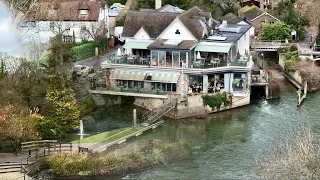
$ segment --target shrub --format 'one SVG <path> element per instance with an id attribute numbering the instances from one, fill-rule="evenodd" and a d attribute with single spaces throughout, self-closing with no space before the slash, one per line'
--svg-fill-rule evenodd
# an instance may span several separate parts
<path id="1" fill-rule="evenodd" d="M 203 105 L 206 106 L 208 105 L 209 106 L 213 108 L 220 108 L 222 104 L 222 103 L 226 106 L 228 106 L 232 104 L 232 100 L 231 102 L 230 98 L 226 92 L 222 92 L 224 93 L 217 93 L 213 95 L 203 95 L 202 97 L 203 101 Z"/>
<path id="2" fill-rule="evenodd" d="M 289 50 L 292 51 L 297 51 L 299 49 L 295 46 L 290 46 Z"/>
<path id="3" fill-rule="evenodd" d="M 161 142 L 153 144 L 152 149 L 148 152 L 141 152 L 141 150 L 137 149 L 130 150 L 130 152 L 120 152 L 108 153 L 101 156 L 95 156 L 75 154 L 63 154 L 61 155 L 57 154 L 50 157 L 49 163 L 50 169 L 52 169 L 55 174 L 66 177 L 74 176 L 78 176 L 80 172 L 86 172 L 88 176 L 95 175 L 114 175 L 121 174 L 134 171 L 148 167 L 154 166 L 160 164 L 164 164 L 170 161 L 180 159 L 187 157 L 192 151 L 190 144 L 183 141 L 176 142 L 172 143 L 164 143 L 162 140 Z"/>
<path id="4" fill-rule="evenodd" d="M 77 61 L 80 60 L 88 58 L 95 56 L 95 48 L 98 47 L 99 54 L 103 52 L 107 47 L 107 40 L 98 43 L 96 42 L 91 42 L 84 40 L 81 42 L 76 44 L 76 46 L 72 47 L 71 50 L 72 53 L 75 57 Z"/>

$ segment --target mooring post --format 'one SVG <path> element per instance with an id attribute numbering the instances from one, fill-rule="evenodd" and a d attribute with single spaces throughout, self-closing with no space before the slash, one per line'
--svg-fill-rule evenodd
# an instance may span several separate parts
<path id="1" fill-rule="evenodd" d="M 136 109 L 133 109 L 133 127 L 135 128 L 137 125 L 137 120 L 136 113 Z"/>

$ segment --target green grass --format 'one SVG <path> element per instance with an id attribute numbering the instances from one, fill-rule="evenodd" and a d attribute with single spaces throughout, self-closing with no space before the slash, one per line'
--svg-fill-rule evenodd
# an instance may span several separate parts
<path id="1" fill-rule="evenodd" d="M 133 129 L 133 128 L 126 131 L 123 131 L 117 134 L 113 135 L 113 136 L 108 138 L 103 141 L 103 143 L 109 143 L 124 137 L 136 132 L 146 127 L 139 126 L 137 127 Z"/>
<path id="2" fill-rule="evenodd" d="M 80 142 L 81 143 L 96 143 L 109 139 L 109 138 L 118 137 L 117 133 L 118 134 L 122 134 L 125 133 L 129 130 L 131 130 L 131 128 L 127 128 L 129 127 L 125 128 L 117 129 L 114 130 L 101 133 L 81 139 Z M 76 141 L 72 141 L 72 143 L 78 143 L 79 141 L 80 140 L 74 140 Z"/>

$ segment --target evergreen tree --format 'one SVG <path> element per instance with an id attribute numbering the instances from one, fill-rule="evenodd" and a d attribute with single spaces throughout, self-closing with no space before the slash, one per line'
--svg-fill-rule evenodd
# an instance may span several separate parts
<path id="1" fill-rule="evenodd" d="M 47 63 L 46 68 L 48 76 L 47 79 L 48 84 L 45 102 L 46 106 L 45 111 L 45 117 L 36 127 L 42 138 L 48 139 L 49 138 L 56 138 L 77 127 L 79 123 L 79 112 L 76 101 L 75 96 L 70 84 L 70 76 L 71 76 L 69 63 L 71 62 L 72 56 L 71 49 L 72 45 L 69 43 L 64 43 L 62 40 L 62 35 L 60 34 L 51 39 L 50 44 L 50 52 Z"/>

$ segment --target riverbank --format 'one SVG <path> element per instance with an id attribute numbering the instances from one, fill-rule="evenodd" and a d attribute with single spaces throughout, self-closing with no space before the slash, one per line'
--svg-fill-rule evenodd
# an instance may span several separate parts
<path id="1" fill-rule="evenodd" d="M 160 140 L 154 140 L 142 149 L 136 148 L 123 149 L 99 155 L 77 154 L 72 154 L 54 155 L 49 158 L 49 167 L 56 177 L 66 179 L 78 179 L 86 177 L 103 176 L 123 175 L 159 165 L 166 165 L 169 161 L 179 160 L 187 157 L 193 152 L 191 143 L 184 141 L 172 142 L 168 142 Z"/>

